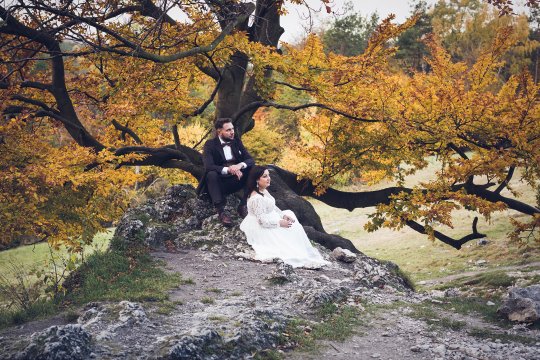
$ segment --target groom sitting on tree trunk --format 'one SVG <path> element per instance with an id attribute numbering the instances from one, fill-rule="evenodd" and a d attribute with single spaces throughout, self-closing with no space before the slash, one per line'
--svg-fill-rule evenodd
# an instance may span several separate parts
<path id="1" fill-rule="evenodd" d="M 204 146 L 203 155 L 203 159 L 205 170 L 205 174 L 201 180 L 197 189 L 198 193 L 208 192 L 213 203 L 216 208 L 220 220 L 225 226 L 229 227 L 233 226 L 232 218 L 225 212 L 226 199 L 226 195 L 244 188 L 244 194 L 238 208 L 238 213 L 242 218 L 247 216 L 247 198 L 249 194 L 245 190 L 248 175 L 255 162 L 240 140 L 234 137 L 234 127 L 231 118 L 219 118 L 215 121 L 216 137 L 207 141 Z"/>

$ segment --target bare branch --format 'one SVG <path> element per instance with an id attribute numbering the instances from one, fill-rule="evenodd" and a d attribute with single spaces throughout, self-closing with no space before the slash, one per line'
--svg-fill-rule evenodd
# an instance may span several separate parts
<path id="1" fill-rule="evenodd" d="M 239 110 L 231 117 L 234 122 L 243 114 L 249 111 L 262 107 L 271 107 L 279 109 L 285 109 L 293 111 L 315 107 L 321 108 L 356 121 L 371 123 L 376 123 L 381 122 L 381 120 L 369 119 L 361 118 L 344 112 L 333 108 L 325 104 L 319 103 L 310 103 L 293 106 L 266 101 L 257 101 L 248 104 Z"/>
<path id="2" fill-rule="evenodd" d="M 485 238 L 486 234 L 478 233 L 477 228 L 478 217 L 475 217 L 472 224 L 472 233 L 465 236 L 459 239 L 454 239 L 438 231 L 434 231 L 433 233 L 436 238 L 444 243 L 453 247 L 458 250 L 461 249 L 462 245 L 472 240 L 476 239 Z M 422 234 L 427 235 L 428 233 L 425 227 L 416 222 L 411 220 L 407 220 L 406 224 L 414 230 Z"/>
<path id="3" fill-rule="evenodd" d="M 310 92 L 315 90 L 313 88 L 296 86 L 285 82 L 279 81 L 274 81 L 275 84 L 283 85 L 293 89 L 296 90 L 302 91 L 306 91 Z"/>
<path id="4" fill-rule="evenodd" d="M 172 126 L 172 131 L 176 149 L 179 150 L 181 145 L 178 131 L 178 127 L 176 124 Z"/>
<path id="5" fill-rule="evenodd" d="M 458 154 L 459 155 L 464 159 L 469 160 L 469 158 L 464 151 L 457 146 L 453 143 L 448 143 L 448 147 Z"/>
<path id="6" fill-rule="evenodd" d="M 123 126 L 115 120 L 110 121 L 116 129 L 120 131 L 121 131 L 121 135 L 120 135 L 123 140 L 125 140 L 125 135 L 128 134 L 132 137 L 137 144 L 142 144 L 143 142 L 142 141 L 136 133 L 127 126 Z"/>
<path id="7" fill-rule="evenodd" d="M 21 83 L 21 87 L 29 88 L 33 88 L 41 90 L 52 91 L 52 85 L 39 82 L 31 81 L 24 81 Z"/>
<path id="8" fill-rule="evenodd" d="M 515 167 L 513 166 L 509 168 L 507 175 L 505 179 L 494 191 L 494 193 L 499 194 L 509 183 L 513 176 L 515 169 Z"/>
<path id="9" fill-rule="evenodd" d="M 29 104 L 33 105 L 38 106 L 47 111 L 60 115 L 58 111 L 53 109 L 43 102 L 35 99 L 30 98 L 20 95 L 15 95 L 11 97 L 13 98 L 11 99 L 19 101 Z"/>
<path id="10" fill-rule="evenodd" d="M 38 6 L 37 9 L 47 11 L 54 14 L 71 18 L 77 22 L 86 24 L 113 37 L 132 51 L 126 51 L 120 50 L 114 47 L 108 47 L 92 43 L 84 39 L 86 43 L 95 48 L 100 50 L 125 56 L 137 57 L 152 61 L 159 63 L 169 63 L 184 58 L 213 51 L 223 40 L 229 34 L 241 23 L 245 21 L 253 11 L 255 6 L 249 2 L 245 7 L 245 12 L 241 14 L 237 15 L 236 19 L 228 24 L 222 31 L 209 45 L 203 46 L 198 46 L 188 50 L 168 55 L 159 55 L 148 52 L 142 49 L 141 45 L 133 42 L 119 35 L 119 33 L 101 24 L 95 18 L 84 18 L 68 12 L 49 7 L 42 8 Z M 0 9 L 0 17 L 2 14 L 1 7 Z"/>

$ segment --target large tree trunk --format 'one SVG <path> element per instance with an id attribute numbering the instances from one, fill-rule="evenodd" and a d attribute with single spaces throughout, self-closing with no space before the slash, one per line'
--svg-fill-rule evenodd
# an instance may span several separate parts
<path id="1" fill-rule="evenodd" d="M 270 171 L 272 180 L 272 184 L 269 189 L 271 193 L 276 199 L 276 205 L 281 209 L 289 209 L 293 211 L 304 228 L 310 239 L 331 250 L 339 247 L 347 249 L 355 253 L 359 253 L 358 249 L 354 246 L 350 240 L 343 238 L 339 236 L 326 233 L 323 227 L 319 216 L 311 203 L 301 196 L 297 195 L 286 183 L 275 169 L 271 168 Z"/>

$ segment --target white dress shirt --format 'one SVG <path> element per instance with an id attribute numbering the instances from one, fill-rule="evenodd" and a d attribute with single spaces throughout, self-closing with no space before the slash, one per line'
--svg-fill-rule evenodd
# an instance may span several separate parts
<path id="1" fill-rule="evenodd" d="M 229 161 L 233 159 L 234 158 L 232 154 L 232 149 L 230 145 L 229 145 L 222 146 L 226 161 Z M 222 172 L 223 175 L 227 175 L 228 173 L 228 167 L 223 167 Z M 246 166 L 248 165 L 243 162 L 240 163 L 241 166 L 242 164 L 242 169 L 248 167 Z M 219 136 L 220 143 L 223 144 L 226 142 L 220 137 Z"/>

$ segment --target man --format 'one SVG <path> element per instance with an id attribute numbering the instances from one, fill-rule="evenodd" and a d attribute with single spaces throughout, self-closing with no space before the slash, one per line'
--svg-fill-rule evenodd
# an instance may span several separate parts
<path id="1" fill-rule="evenodd" d="M 207 141 L 204 146 L 203 153 L 203 160 L 205 168 L 205 174 L 201 180 L 198 189 L 199 193 L 204 192 L 205 187 L 218 213 L 219 219 L 225 226 L 229 227 L 233 226 L 232 218 L 224 210 L 226 203 L 226 195 L 244 188 L 244 195 L 237 210 L 239 214 L 242 218 L 247 216 L 247 199 L 248 195 L 245 190 L 248 174 L 255 162 L 240 140 L 235 138 L 234 127 L 230 118 L 220 118 L 215 121 L 216 137 Z"/>

